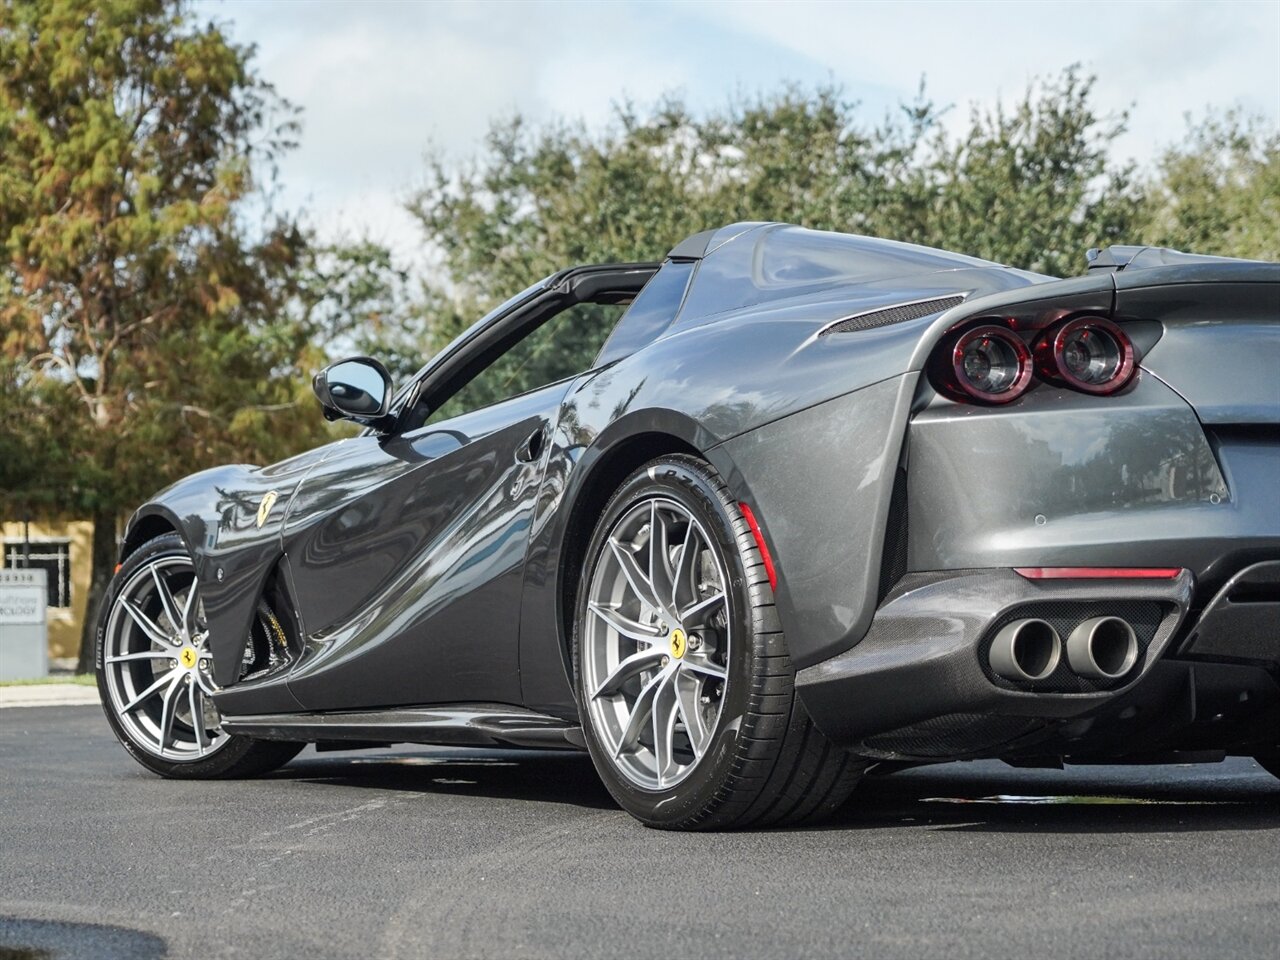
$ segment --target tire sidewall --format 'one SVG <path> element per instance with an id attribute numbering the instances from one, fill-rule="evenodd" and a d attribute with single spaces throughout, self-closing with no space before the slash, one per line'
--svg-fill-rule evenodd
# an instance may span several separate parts
<path id="1" fill-rule="evenodd" d="M 573 627 L 574 692 L 578 700 L 584 738 L 596 768 L 607 788 L 621 806 L 645 823 L 654 826 L 681 826 L 713 807 L 737 760 L 737 744 L 750 701 L 752 648 L 755 642 L 746 568 L 733 523 L 741 520 L 736 504 L 721 495 L 709 467 L 690 457 L 675 455 L 658 459 L 630 475 L 607 504 L 589 543 L 578 590 Z M 614 767 L 614 762 L 593 728 L 582 673 L 582 626 L 585 622 L 591 584 L 607 537 L 618 520 L 639 501 L 658 495 L 678 501 L 699 520 L 719 551 L 728 579 L 726 594 L 731 632 L 730 658 L 722 706 L 708 750 L 693 771 L 673 787 L 657 791 L 640 788 Z"/>

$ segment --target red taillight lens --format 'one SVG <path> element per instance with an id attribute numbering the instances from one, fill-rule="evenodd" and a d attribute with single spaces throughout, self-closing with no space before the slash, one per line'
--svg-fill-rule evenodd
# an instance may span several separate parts
<path id="1" fill-rule="evenodd" d="M 1078 317 L 1051 329 L 1036 344 L 1036 363 L 1043 377 L 1085 392 L 1096 394 L 1111 394 L 1125 386 L 1132 377 L 1135 366 L 1133 346 L 1129 338 L 1117 324 L 1103 318 Z"/>
<path id="2" fill-rule="evenodd" d="M 1098 567 L 1032 567 L 1030 568 L 1014 568 L 1015 572 L 1027 579 L 1036 580 L 1081 579 L 1174 579 L 1182 573 L 1182 568 L 1120 568 Z"/>
<path id="3" fill-rule="evenodd" d="M 962 395 L 985 403 L 1002 404 L 1016 399 L 1023 394 L 1031 383 L 1033 368 L 1030 352 L 1022 340 L 1010 331 L 996 325 L 986 325 L 969 330 L 956 341 L 952 353 L 951 373 L 953 385 Z"/>

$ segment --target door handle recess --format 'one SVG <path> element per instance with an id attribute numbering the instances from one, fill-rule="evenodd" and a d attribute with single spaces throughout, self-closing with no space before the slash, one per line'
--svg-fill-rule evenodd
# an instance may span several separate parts
<path id="1" fill-rule="evenodd" d="M 539 427 L 516 451 L 516 460 L 523 463 L 533 463 L 538 460 L 544 448 L 546 437 L 546 425 Z"/>

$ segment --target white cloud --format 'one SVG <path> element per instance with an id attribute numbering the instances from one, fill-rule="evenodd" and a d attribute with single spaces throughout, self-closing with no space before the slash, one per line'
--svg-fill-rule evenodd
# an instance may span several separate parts
<path id="1" fill-rule="evenodd" d="M 935 102 L 956 104 L 951 123 L 963 122 L 971 102 L 987 105 L 1019 96 L 1034 75 L 1054 76 L 1073 61 L 1099 76 L 1093 102 L 1104 112 L 1132 109 L 1131 130 L 1118 149 L 1143 161 L 1183 134 L 1183 114 L 1235 104 L 1280 119 L 1280 3 L 1135 2 L 1017 3 L 982 2 L 846 3 L 786 0 L 685 3 L 390 3 L 386 2 L 202 2 L 199 13 L 232 22 L 236 39 L 258 44 L 260 72 L 305 111 L 301 147 L 282 164 L 286 203 L 306 207 L 324 233 L 369 234 L 416 258 L 419 236 L 400 203 L 422 170 L 422 154 L 432 144 L 457 160 L 475 154 L 492 119 L 518 111 L 535 118 L 558 116 L 607 123 L 612 104 L 627 95 L 644 104 L 678 88 L 701 107 L 721 105 L 735 93 L 774 89 L 783 80 L 836 80 L 872 111 L 913 95 L 922 73 Z"/>
<path id="2" fill-rule="evenodd" d="M 1131 108 L 1130 133 L 1118 146 L 1120 153 L 1148 161 L 1159 146 L 1181 138 L 1184 113 L 1236 104 L 1276 120 L 1280 117 L 1280 2 L 1057 2 L 899 2 L 839 3 L 792 0 L 783 3 L 728 0 L 695 7 L 706 17 L 722 20 L 831 67 L 855 90 L 863 83 L 888 84 L 908 96 L 925 74 L 930 95 L 938 102 L 957 105 L 953 122 L 965 119 L 970 103 L 989 105 L 1018 98 L 1035 76 L 1053 76 L 1073 62 L 1099 77 L 1093 101 L 1102 112 L 1117 113 Z"/>

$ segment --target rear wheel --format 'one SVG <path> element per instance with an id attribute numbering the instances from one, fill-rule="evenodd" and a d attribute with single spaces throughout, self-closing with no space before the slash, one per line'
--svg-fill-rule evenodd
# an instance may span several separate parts
<path id="1" fill-rule="evenodd" d="M 171 533 L 148 542 L 126 560 L 114 579 L 100 615 L 96 652 L 97 682 L 107 719 L 124 748 L 143 766 L 166 777 L 191 779 L 248 776 L 279 767 L 298 753 L 304 744 L 259 741 L 225 732 L 212 697 L 217 688 L 213 680 L 207 630 L 192 561 L 181 538 Z"/>
<path id="2" fill-rule="evenodd" d="M 578 596 L 574 637 L 575 680 L 587 744 L 600 775 L 618 803 L 647 825 L 673 829 L 714 829 L 801 822 L 827 815 L 848 797 L 863 766 L 818 732 L 794 693 L 794 675 L 760 553 L 740 509 L 712 467 L 696 458 L 680 455 L 657 459 L 632 475 L 609 501 L 592 539 Z"/>

